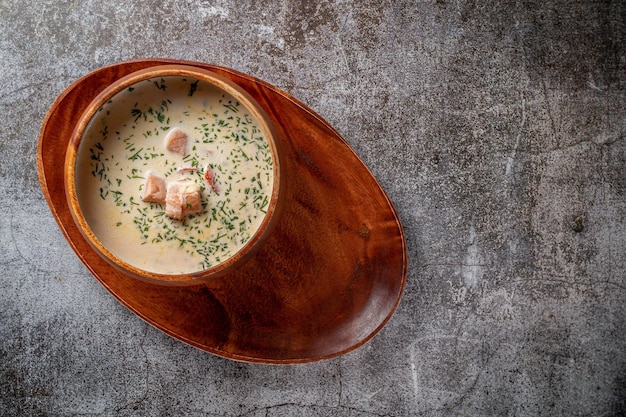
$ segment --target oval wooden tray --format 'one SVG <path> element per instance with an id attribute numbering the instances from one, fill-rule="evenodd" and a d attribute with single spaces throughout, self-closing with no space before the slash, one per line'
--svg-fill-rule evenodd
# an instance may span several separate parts
<path id="1" fill-rule="evenodd" d="M 68 87 L 51 106 L 40 132 L 37 157 L 39 177 L 45 197 L 62 231 L 79 258 L 110 293 L 135 314 L 172 337 L 213 354 L 235 360 L 264 363 L 304 363 L 337 356 L 359 347 L 373 337 L 387 322 L 397 307 L 406 280 L 407 262 L 404 235 L 395 209 L 375 178 L 349 146 L 332 127 L 311 110 L 284 92 L 262 81 L 227 68 L 198 63 L 160 59 L 124 62 L 99 69 L 81 78 Z M 260 103 L 273 120 L 285 153 L 286 200 L 283 213 L 272 235 L 254 258 L 232 274 L 190 287 L 172 287 L 146 283 L 121 273 L 99 257 L 82 237 L 71 218 L 66 201 L 63 178 L 63 162 L 67 144 L 78 117 L 93 98 L 111 82 L 136 70 L 168 63 L 196 65 L 219 73 L 243 87 Z"/>

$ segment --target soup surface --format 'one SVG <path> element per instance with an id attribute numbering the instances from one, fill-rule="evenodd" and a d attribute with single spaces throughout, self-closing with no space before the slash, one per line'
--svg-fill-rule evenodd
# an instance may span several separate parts
<path id="1" fill-rule="evenodd" d="M 202 80 L 180 77 L 165 77 L 142 81 L 117 94 L 99 110 L 87 128 L 79 146 L 76 167 L 76 183 L 79 202 L 86 220 L 95 235 L 110 252 L 129 264 L 147 271 L 165 274 L 192 273 L 214 266 L 230 258 L 248 242 L 262 223 L 271 198 L 274 170 L 271 148 L 257 122 L 242 104 L 223 91 Z M 148 173 L 157 174 L 169 183 L 185 180 L 194 182 L 200 189 L 201 211 L 177 219 L 167 216 L 164 204 L 141 200 Z M 186 152 L 176 152 L 167 148 L 165 138 L 175 128 L 187 136 Z"/>

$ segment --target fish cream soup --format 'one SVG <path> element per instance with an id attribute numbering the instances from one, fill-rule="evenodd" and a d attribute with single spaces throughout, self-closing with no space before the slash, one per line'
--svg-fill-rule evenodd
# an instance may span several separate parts
<path id="1" fill-rule="evenodd" d="M 87 223 L 100 242 L 114 255 L 131 266 L 159 274 L 184 274 L 198 272 L 220 264 L 234 255 L 254 236 L 262 223 L 271 200 L 274 177 L 274 163 L 271 148 L 257 121 L 243 105 L 227 93 L 207 82 L 189 77 L 167 76 L 140 81 L 117 94 L 99 109 L 81 139 L 76 160 L 76 191 L 81 209 Z"/>

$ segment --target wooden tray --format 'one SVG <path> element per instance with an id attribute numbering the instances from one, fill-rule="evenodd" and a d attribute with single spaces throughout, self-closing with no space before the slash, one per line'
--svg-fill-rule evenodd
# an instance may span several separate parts
<path id="1" fill-rule="evenodd" d="M 67 88 L 52 105 L 45 119 L 40 133 L 37 158 L 40 183 L 51 210 L 67 240 L 85 265 L 110 293 L 135 314 L 172 337 L 213 354 L 235 360 L 264 363 L 297 363 L 310 362 L 344 354 L 364 344 L 382 328 L 396 309 L 406 280 L 407 264 L 405 241 L 400 223 L 392 204 L 372 174 L 338 133 L 315 113 L 289 95 L 262 81 L 227 68 L 198 63 L 158 59 L 126 62 L 102 68 L 82 77 Z M 77 119 L 92 99 L 112 81 L 139 69 L 169 63 L 191 64 L 208 69 L 227 77 L 244 88 L 262 105 L 274 122 L 285 153 L 286 197 L 284 211 L 273 234 L 255 257 L 232 274 L 196 286 L 180 287 L 155 285 L 134 279 L 115 269 L 97 255 L 82 237 L 68 211 L 63 181 L 63 162 L 67 144 Z"/>

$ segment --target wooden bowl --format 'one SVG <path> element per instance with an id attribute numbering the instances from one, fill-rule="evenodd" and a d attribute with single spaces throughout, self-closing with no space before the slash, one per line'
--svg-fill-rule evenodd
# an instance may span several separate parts
<path id="1" fill-rule="evenodd" d="M 245 90 L 221 75 L 195 66 L 171 64 L 152 67 L 134 72 L 115 81 L 96 96 L 79 118 L 67 149 L 64 170 L 66 195 L 72 217 L 83 236 L 99 255 L 116 267 L 134 277 L 154 283 L 186 285 L 193 284 L 232 272 L 256 253 L 271 233 L 280 213 L 281 203 L 280 147 L 271 121 L 265 112 Z"/>

